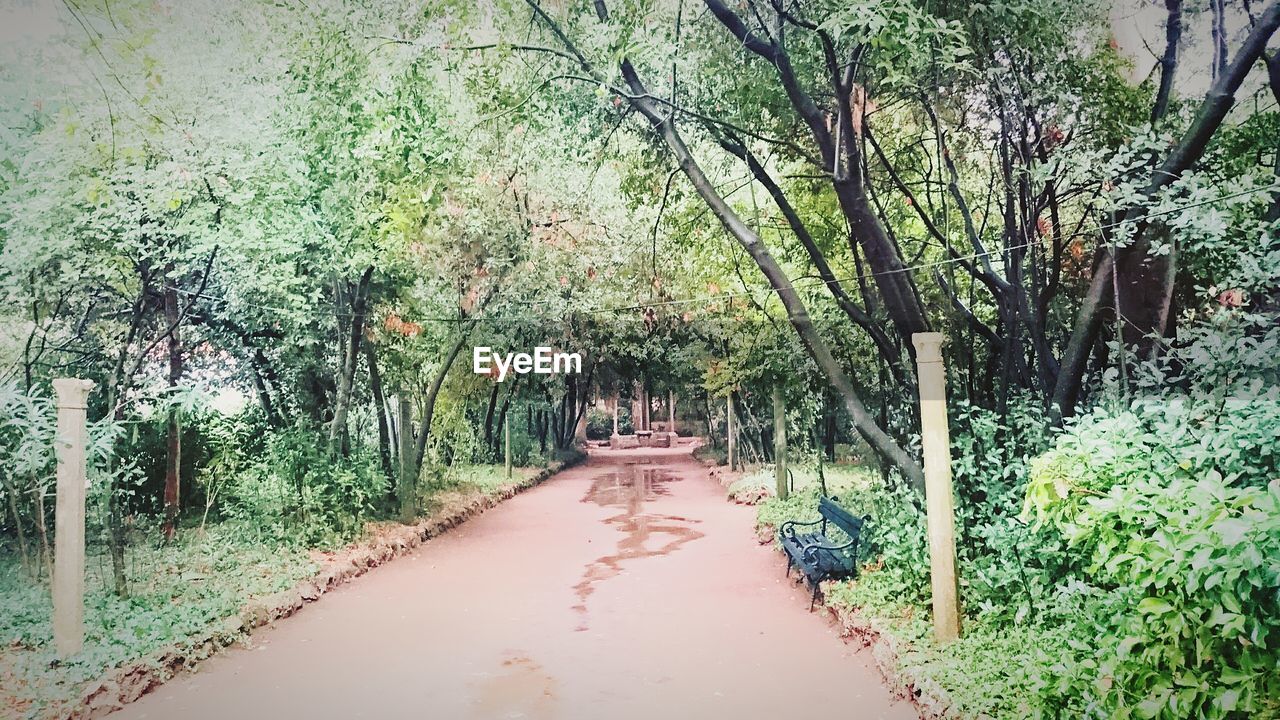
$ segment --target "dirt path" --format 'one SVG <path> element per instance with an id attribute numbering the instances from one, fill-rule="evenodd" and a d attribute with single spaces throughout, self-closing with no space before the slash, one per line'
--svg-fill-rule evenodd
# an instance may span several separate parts
<path id="1" fill-rule="evenodd" d="M 683 448 L 652 454 L 600 451 L 583 465 L 563 473 L 328 596 L 302 613 L 252 637 L 253 648 L 232 650 L 208 662 L 198 674 L 182 676 L 111 717 L 116 718 L 327 718 L 556 719 L 767 718 L 836 713 L 845 718 L 916 718 L 909 704 L 892 700 L 866 656 L 843 644 L 821 616 L 807 614 L 807 593 L 784 580 L 781 556 L 753 541 L 752 509 L 727 503 L 721 489 Z"/>

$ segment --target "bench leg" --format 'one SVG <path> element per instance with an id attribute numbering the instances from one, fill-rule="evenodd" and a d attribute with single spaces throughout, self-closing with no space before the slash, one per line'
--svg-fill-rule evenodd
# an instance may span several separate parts
<path id="1" fill-rule="evenodd" d="M 816 605 L 816 600 L 820 593 L 820 582 L 815 582 L 813 585 L 813 592 L 811 598 L 811 604 L 809 610 L 811 613 Z"/>
<path id="2" fill-rule="evenodd" d="M 788 554 L 787 559 L 786 577 L 789 577 L 790 572 L 793 566 L 793 561 Z"/>

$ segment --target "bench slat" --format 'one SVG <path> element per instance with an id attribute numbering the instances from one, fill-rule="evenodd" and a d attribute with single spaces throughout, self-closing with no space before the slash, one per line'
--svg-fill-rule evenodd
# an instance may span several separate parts
<path id="1" fill-rule="evenodd" d="M 823 518 L 834 524 L 847 534 L 854 542 L 858 539 L 864 519 L 856 516 L 830 499 L 823 497 L 819 503 L 819 511 Z"/>

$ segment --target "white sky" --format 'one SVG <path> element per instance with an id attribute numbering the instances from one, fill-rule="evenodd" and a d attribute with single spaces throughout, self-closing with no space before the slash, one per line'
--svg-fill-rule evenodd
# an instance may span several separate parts
<path id="1" fill-rule="evenodd" d="M 1131 81 L 1140 82 L 1150 74 L 1164 50 L 1166 11 L 1163 0 L 1114 0 L 1111 13 L 1112 31 L 1121 52 L 1135 63 Z M 1211 81 L 1212 43 L 1211 16 L 1208 10 L 1189 14 L 1186 8 L 1202 5 L 1194 0 L 1184 0 L 1183 30 L 1176 79 L 1176 92 L 1183 96 L 1200 96 L 1207 90 Z M 1241 0 L 1225 0 L 1229 58 L 1248 32 L 1248 19 Z M 1264 3 L 1260 0 L 1254 3 L 1256 13 Z"/>

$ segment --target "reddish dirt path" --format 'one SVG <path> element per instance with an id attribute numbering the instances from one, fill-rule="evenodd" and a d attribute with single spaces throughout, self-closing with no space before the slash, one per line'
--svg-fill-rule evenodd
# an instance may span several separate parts
<path id="1" fill-rule="evenodd" d="M 664 451 L 597 451 L 586 464 L 563 473 L 341 589 L 274 628 L 254 634 L 252 649 L 235 649 L 207 662 L 198 674 L 182 676 L 115 714 L 112 718 L 436 718 L 627 719 L 778 718 L 836 713 L 845 718 L 916 718 L 909 703 L 894 701 L 864 654 L 842 643 L 819 614 L 809 615 L 806 591 L 784 580 L 781 556 L 753 540 L 753 509 L 725 502 L 723 489 L 688 454 L 688 446 Z"/>

